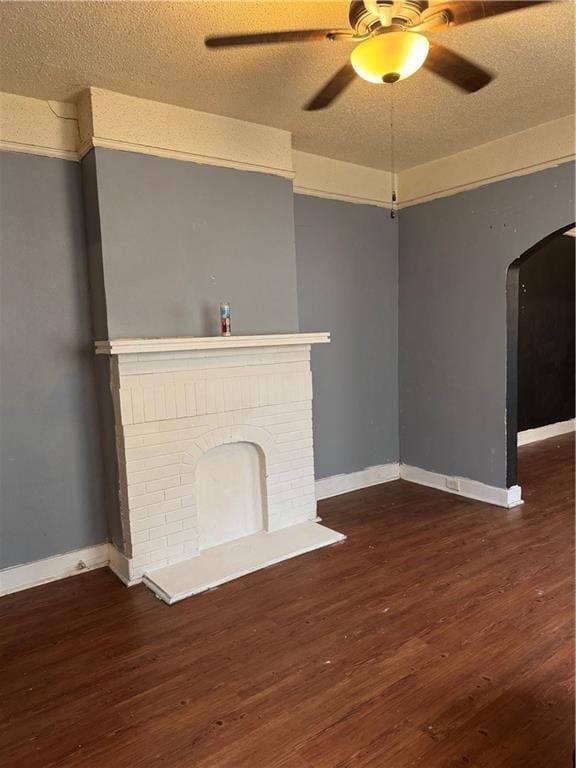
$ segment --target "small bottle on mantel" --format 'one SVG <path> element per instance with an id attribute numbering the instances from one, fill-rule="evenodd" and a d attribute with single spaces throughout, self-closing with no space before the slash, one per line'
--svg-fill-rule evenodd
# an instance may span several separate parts
<path id="1" fill-rule="evenodd" d="M 220 305 L 220 314 L 221 336 L 231 336 L 231 319 L 230 304 L 227 302 L 222 302 Z"/>

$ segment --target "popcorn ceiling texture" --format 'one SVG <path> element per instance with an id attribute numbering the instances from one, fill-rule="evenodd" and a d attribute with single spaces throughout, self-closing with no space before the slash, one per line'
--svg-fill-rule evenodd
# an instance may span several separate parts
<path id="1" fill-rule="evenodd" d="M 345 60 L 350 51 L 349 42 L 284 45 L 210 52 L 203 48 L 205 35 L 280 29 L 346 26 L 347 2 L 221 2 L 40 3 L 2 3 L 0 7 L 0 90 L 46 99 L 71 101 L 88 85 L 289 130 L 295 149 L 382 169 L 390 169 L 389 117 L 391 92 L 395 98 L 396 169 L 412 167 L 574 113 L 574 2 L 565 0 L 440 33 L 433 37 L 498 73 L 498 79 L 480 93 L 467 97 L 424 70 L 392 88 L 374 86 L 359 80 L 332 109 L 312 114 L 302 111 L 302 105 Z"/>

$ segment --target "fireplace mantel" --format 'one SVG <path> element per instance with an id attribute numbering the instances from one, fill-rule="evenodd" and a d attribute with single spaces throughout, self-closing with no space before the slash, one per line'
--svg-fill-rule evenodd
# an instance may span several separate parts
<path id="1" fill-rule="evenodd" d="M 343 540 L 344 536 L 317 523 L 312 418 L 311 345 L 330 342 L 329 333 L 281 333 L 222 337 L 128 338 L 96 342 L 96 354 L 110 356 L 110 385 L 114 414 L 122 535 L 111 566 L 128 585 L 142 581 L 169 604 L 270 564 Z"/>
<path id="2" fill-rule="evenodd" d="M 127 354 L 185 352 L 197 351 L 253 348 L 258 347 L 277 347 L 307 345 L 330 342 L 330 333 L 318 332 L 320 333 L 291 333 L 232 336 L 194 337 L 142 338 L 121 338 L 102 341 L 97 341 L 95 345 L 97 354 L 119 355 Z"/>

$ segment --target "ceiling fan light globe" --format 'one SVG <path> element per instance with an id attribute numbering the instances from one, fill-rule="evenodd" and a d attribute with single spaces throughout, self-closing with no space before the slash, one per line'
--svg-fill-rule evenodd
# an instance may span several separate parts
<path id="1" fill-rule="evenodd" d="M 365 80 L 372 83 L 394 82 L 405 79 L 415 73 L 423 64 L 429 52 L 429 40 L 423 35 L 418 33 L 405 31 L 398 31 L 381 34 L 359 43 L 352 52 L 350 58 L 352 66 L 358 75 Z"/>

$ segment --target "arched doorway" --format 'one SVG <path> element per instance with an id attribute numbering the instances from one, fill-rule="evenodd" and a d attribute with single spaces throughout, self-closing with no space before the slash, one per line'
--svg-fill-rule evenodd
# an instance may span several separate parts
<path id="1" fill-rule="evenodd" d="M 507 487 L 511 487 L 517 484 L 517 444 L 518 422 L 518 336 L 520 301 L 520 269 L 523 263 L 549 243 L 559 236 L 576 227 L 573 222 L 551 233 L 533 246 L 512 262 L 507 271 L 506 287 L 507 307 L 507 376 L 506 399 L 506 422 L 507 456 L 506 471 Z"/>

